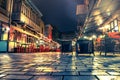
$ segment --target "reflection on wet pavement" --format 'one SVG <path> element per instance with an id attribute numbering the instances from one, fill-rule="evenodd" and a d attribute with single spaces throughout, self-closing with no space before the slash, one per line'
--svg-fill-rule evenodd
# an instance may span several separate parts
<path id="1" fill-rule="evenodd" d="M 120 57 L 114 56 L 107 57 L 101 56 L 76 56 L 71 54 L 73 53 L 68 53 L 64 54 L 52 52 L 47 52 L 49 53 L 42 53 L 24 54 L 8 54 L 0 54 L 0 80 L 14 80 L 12 79 L 21 80 L 120 80 Z"/>

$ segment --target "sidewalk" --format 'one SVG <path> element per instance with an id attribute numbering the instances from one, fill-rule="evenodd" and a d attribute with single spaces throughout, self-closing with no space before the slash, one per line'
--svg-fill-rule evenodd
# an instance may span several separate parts
<path id="1" fill-rule="evenodd" d="M 71 55 L 73 53 L 66 53 L 64 54 L 52 52 L 48 52 L 46 53 L 22 54 L 21 53 L 17 54 L 18 53 L 11 54 L 13 53 L 4 54 L 0 54 L 0 80 L 14 80 L 12 79 L 21 80 L 120 80 L 120 58 L 119 54 L 114 55 L 114 56 L 110 54 L 107 56 L 100 56 L 98 55 L 94 56 L 84 55 L 86 56 L 77 55 L 79 56 Z"/>

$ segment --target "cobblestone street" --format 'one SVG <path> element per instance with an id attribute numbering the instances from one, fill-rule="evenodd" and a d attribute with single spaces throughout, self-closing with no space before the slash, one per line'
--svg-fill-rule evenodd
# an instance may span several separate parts
<path id="1" fill-rule="evenodd" d="M 80 56 L 76 56 L 70 54 L 72 53 L 64 54 L 52 52 L 47 52 L 49 53 L 45 53 L 21 54 L 12 53 L 4 54 L 0 54 L 0 80 L 120 80 L 120 57 L 118 56 Z"/>

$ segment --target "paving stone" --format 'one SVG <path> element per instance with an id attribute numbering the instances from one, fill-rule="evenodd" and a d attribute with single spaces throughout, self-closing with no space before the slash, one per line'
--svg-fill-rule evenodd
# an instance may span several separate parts
<path id="1" fill-rule="evenodd" d="M 1 66 L 1 68 L 6 69 L 11 69 L 13 67 L 9 66 Z M 15 68 L 16 68 L 16 67 L 15 66 Z"/>
<path id="2" fill-rule="evenodd" d="M 35 77 L 30 80 L 62 80 L 62 76 L 35 76 Z"/>
<path id="3" fill-rule="evenodd" d="M 13 74 L 18 75 L 23 75 L 27 72 L 5 72 L 5 74 L 10 74 L 13 75 L 11 74 L 15 75 Z"/>
<path id="4" fill-rule="evenodd" d="M 44 71 L 42 69 L 34 67 L 30 67 L 32 68 L 28 68 L 21 70 L 23 71 L 27 71 L 30 72 L 28 71 L 33 72 L 39 72 Z"/>
<path id="5" fill-rule="evenodd" d="M 0 74 L 6 72 L 4 71 L 0 71 Z"/>
<path id="6" fill-rule="evenodd" d="M 78 71 L 75 69 L 65 69 L 65 71 Z"/>
<path id="7" fill-rule="evenodd" d="M 64 70 L 65 72 L 65 68 L 63 67 L 58 67 L 55 69 L 60 70 Z"/>
<path id="8" fill-rule="evenodd" d="M 109 74 L 114 76 L 115 75 L 119 75 L 120 77 L 120 73 L 118 72 L 108 72 Z"/>
<path id="9" fill-rule="evenodd" d="M 64 68 L 66 69 L 76 69 L 76 67 L 72 66 L 68 67 Z"/>
<path id="10" fill-rule="evenodd" d="M 120 69 L 119 68 L 115 68 L 107 67 L 102 67 L 98 69 L 105 69 L 103 70 L 107 69 L 105 70 L 110 69 L 114 69 L 112 70 L 116 69 Z"/>
<path id="11" fill-rule="evenodd" d="M 0 74 L 0 78 L 2 78 L 3 77 L 7 75 L 5 74 Z"/>
<path id="12" fill-rule="evenodd" d="M 8 75 L 4 77 L 2 78 L 4 79 L 6 79 L 15 80 L 13 79 L 18 80 L 27 80 L 33 77 L 31 76 L 19 75 Z"/>
<path id="13" fill-rule="evenodd" d="M 120 80 L 120 76 L 97 76 L 99 80 Z"/>
<path id="14" fill-rule="evenodd" d="M 34 72 L 27 72 L 26 75 L 34 76 L 33 75 L 35 76 L 40 75 L 48 76 L 52 73 L 48 72 L 38 72 L 40 73 Z"/>
<path id="15" fill-rule="evenodd" d="M 80 75 L 109 75 L 105 72 L 80 72 Z"/>
<path id="16" fill-rule="evenodd" d="M 86 68 L 88 67 L 85 66 L 78 66 L 75 68 L 79 69 L 83 68 L 81 69 Z"/>
<path id="17" fill-rule="evenodd" d="M 62 72 L 66 70 L 60 70 L 56 69 L 54 70 L 48 69 L 44 69 L 46 70 L 42 70 L 42 72 Z"/>
<path id="18" fill-rule="evenodd" d="M 65 72 L 53 72 L 52 75 L 60 75 L 60 76 L 64 75 L 64 76 L 68 75 L 72 76 L 73 75 L 79 75 L 79 73 L 77 72 L 67 71 Z"/>
<path id="19" fill-rule="evenodd" d="M 22 69 L 16 69 L 12 68 L 14 69 L 3 69 L 3 71 L 20 71 Z"/>
<path id="20" fill-rule="evenodd" d="M 65 76 L 61 79 L 63 80 L 64 77 L 64 80 L 67 75 L 68 77 L 72 76 L 70 79 L 72 79 L 72 77 L 77 80 L 78 79 L 77 77 L 79 76 L 81 77 L 80 80 L 82 79 L 82 77 L 86 79 L 86 80 L 90 80 L 85 78 L 86 77 L 94 75 L 97 76 L 120 76 L 120 56 L 110 56 L 112 57 L 106 56 L 108 57 L 102 56 L 93 56 L 95 57 L 81 55 L 76 57 L 77 56 L 72 56 L 71 53 L 64 54 L 64 55 L 59 53 L 59 54 L 51 52 L 52 53 L 46 52 L 48 53 L 43 53 L 37 54 L 39 53 L 29 54 L 3 54 L 1 55 L 0 53 L 0 75 L 4 74 L 8 76 L 7 74 L 13 75 L 14 73 L 14 76 L 26 76 L 24 75 L 31 76 L 49 76 L 47 75 L 54 76 L 52 75 Z M 5 78 L 4 79 L 2 78 L 2 80 L 10 80 Z M 1 57 L 4 56 L 5 56 L 5 58 Z M 6 77 L 7 76 L 3 76 L 1 77 Z M 76 77 L 74 76 L 78 76 Z M 42 79 L 44 80 L 44 78 Z M 24 73 L 25 72 L 27 73 Z"/>
<path id="21" fill-rule="evenodd" d="M 63 80 L 99 80 L 94 76 L 64 76 Z"/>

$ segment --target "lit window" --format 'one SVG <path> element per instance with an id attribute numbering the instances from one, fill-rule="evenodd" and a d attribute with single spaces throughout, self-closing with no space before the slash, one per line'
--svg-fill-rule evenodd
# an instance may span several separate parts
<path id="1" fill-rule="evenodd" d="M 111 24 L 111 30 L 113 33 L 114 29 L 113 31 L 114 25 L 112 21 Z"/>
<path id="2" fill-rule="evenodd" d="M 118 24 L 117 20 L 115 18 L 114 22 L 114 26 L 117 26 Z"/>
<path id="3" fill-rule="evenodd" d="M 114 31 L 118 32 L 119 28 L 118 27 L 118 22 L 116 18 L 114 21 Z"/>

